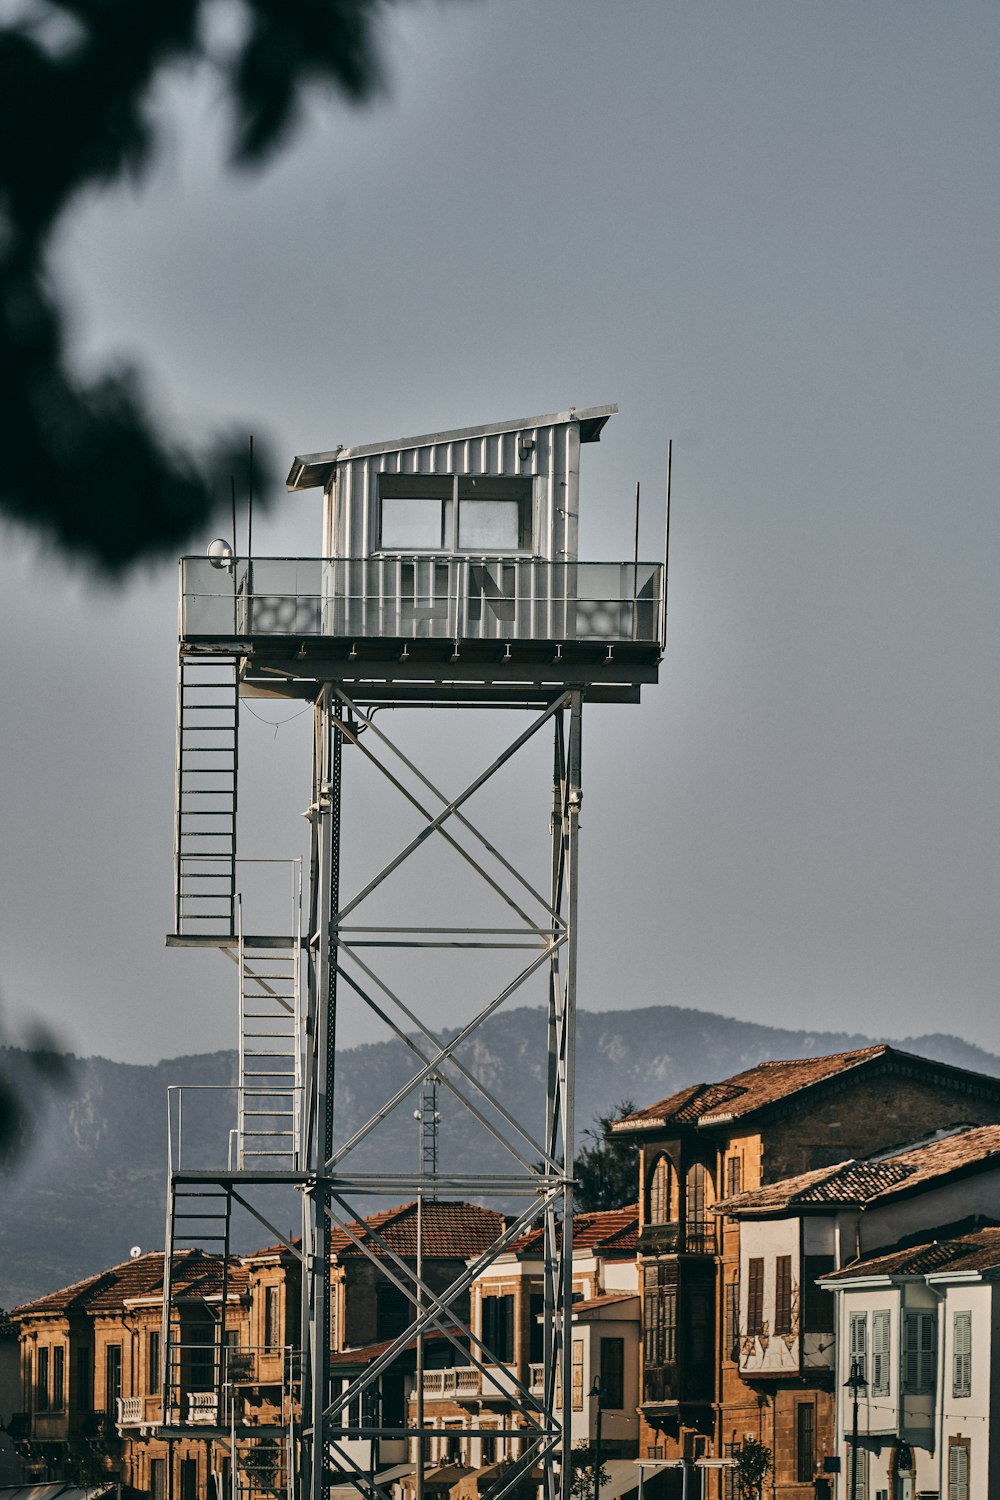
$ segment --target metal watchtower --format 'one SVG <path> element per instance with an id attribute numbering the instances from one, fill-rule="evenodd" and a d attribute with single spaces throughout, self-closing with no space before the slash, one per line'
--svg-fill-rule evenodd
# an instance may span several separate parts
<path id="1" fill-rule="evenodd" d="M 381 1426 L 372 1395 L 381 1372 L 403 1351 L 432 1333 L 457 1344 L 483 1377 L 501 1362 L 464 1312 L 474 1278 L 532 1224 L 545 1228 L 544 1390 L 539 1394 L 506 1373 L 520 1421 L 505 1437 L 510 1462 L 489 1491 L 497 1496 L 531 1473 L 540 1474 L 549 1500 L 568 1495 L 569 1464 L 558 1465 L 572 1384 L 570 1339 L 574 1044 L 582 710 L 585 702 L 632 703 L 657 677 L 665 630 L 665 563 L 578 560 L 580 447 L 598 440 L 614 405 L 296 457 L 287 487 L 324 490 L 321 555 L 305 558 L 186 557 L 181 564 L 174 945 L 213 945 L 227 951 L 239 966 L 241 1076 L 225 1160 L 192 1167 L 173 1153 L 167 1250 L 180 1246 L 183 1223 L 227 1250 L 232 1203 L 251 1207 L 261 1185 L 291 1182 L 303 1191 L 302 1246 L 285 1241 L 303 1264 L 301 1471 L 303 1500 L 346 1478 L 372 1500 L 386 1495 L 371 1472 L 351 1457 L 350 1439 L 416 1440 L 416 1493 L 421 1500 L 426 1437 L 418 1391 L 418 1431 Z M 502 1204 L 509 1212 L 502 1238 L 443 1294 L 422 1276 L 421 1265 L 378 1248 L 382 1267 L 412 1308 L 409 1324 L 346 1390 L 330 1389 L 330 1226 L 351 1234 L 359 1203 L 378 1195 L 422 1201 L 451 1196 Z M 307 701 L 314 715 L 308 872 L 302 924 L 296 897 L 287 918 L 244 932 L 236 841 L 239 703 L 255 695 Z M 520 709 L 517 732 L 459 793 L 446 792 L 383 727 L 384 710 Z M 499 1092 L 478 1077 L 469 1049 L 482 1025 L 537 979 L 543 980 L 548 1022 L 536 1120 L 518 1119 Z M 539 736 L 551 736 L 553 769 L 540 868 L 514 861 L 474 819 L 473 798 Z M 385 1099 L 368 1100 L 363 1123 L 342 1129 L 336 1103 L 338 1010 L 349 1000 L 369 1010 L 407 1050 L 411 1072 Z M 449 1107 L 491 1144 L 490 1162 L 471 1151 L 453 1168 L 435 1158 L 433 1174 L 385 1168 L 369 1149 L 403 1104 L 418 1102 L 430 1077 Z M 482 996 L 456 998 L 455 1024 L 443 1032 L 428 1024 L 421 1001 L 385 963 L 401 953 L 446 964 L 457 953 L 512 962 L 511 976 Z M 418 825 L 367 879 L 351 867 L 341 831 L 353 772 L 364 763 Z M 416 916 L 402 906 L 391 882 L 431 843 L 443 844 L 503 917 L 457 922 L 450 888 L 423 887 Z M 171 1319 L 169 1284 L 165 1296 L 164 1426 L 170 1426 Z"/>

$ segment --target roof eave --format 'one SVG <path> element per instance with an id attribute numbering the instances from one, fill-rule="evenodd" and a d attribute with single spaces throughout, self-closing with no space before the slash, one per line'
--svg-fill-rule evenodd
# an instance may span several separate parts
<path id="1" fill-rule="evenodd" d="M 326 485 L 338 462 L 451 442 L 458 442 L 505 433 L 578 423 L 581 443 L 598 442 L 606 422 L 619 411 L 616 403 L 500 422 L 351 447 L 340 446 L 332 451 L 295 456 L 285 486 L 292 491 Z"/>

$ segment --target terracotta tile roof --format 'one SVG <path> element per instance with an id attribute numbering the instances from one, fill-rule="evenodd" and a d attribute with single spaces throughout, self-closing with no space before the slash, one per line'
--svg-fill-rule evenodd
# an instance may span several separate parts
<path id="1" fill-rule="evenodd" d="M 797 1094 L 863 1067 L 894 1065 L 916 1070 L 924 1077 L 948 1078 L 967 1089 L 973 1087 L 995 1098 L 1000 1097 L 1000 1079 L 911 1054 L 883 1043 L 865 1048 L 818 1057 L 764 1062 L 716 1083 L 694 1085 L 612 1124 L 613 1131 L 635 1134 L 652 1128 L 691 1125 L 704 1127 L 742 1119 Z"/>
<path id="2" fill-rule="evenodd" d="M 600 1254 L 608 1258 L 633 1258 L 637 1252 L 638 1230 L 638 1204 L 622 1208 L 575 1215 L 573 1221 L 573 1250 Z M 544 1248 L 544 1228 L 536 1226 L 511 1243 L 507 1251 L 526 1259 L 541 1256 Z M 561 1243 L 561 1228 L 557 1225 L 557 1243 Z"/>
<path id="3" fill-rule="evenodd" d="M 638 1312 L 639 1293 L 610 1293 L 600 1297 L 580 1300 L 573 1302 L 572 1307 L 573 1314 L 606 1308 L 614 1304 L 635 1303 Z"/>
<path id="4" fill-rule="evenodd" d="M 1000 1226 L 991 1226 L 954 1238 L 932 1241 L 863 1260 L 820 1278 L 825 1283 L 835 1283 L 861 1277 L 882 1275 L 913 1276 L 951 1272 L 1000 1270 Z"/>
<path id="5" fill-rule="evenodd" d="M 745 1116 L 798 1092 L 882 1057 L 894 1050 L 883 1044 L 858 1050 L 804 1059 L 765 1062 L 717 1083 L 693 1085 L 614 1124 L 613 1130 L 627 1132 L 671 1124 L 706 1124 Z"/>
<path id="6" fill-rule="evenodd" d="M 501 1236 L 506 1224 L 504 1217 L 495 1211 L 460 1202 L 427 1201 L 422 1206 L 423 1255 L 448 1259 L 464 1259 L 483 1253 Z M 370 1231 L 377 1232 L 395 1254 L 414 1259 L 417 1249 L 417 1203 L 412 1202 L 351 1223 L 353 1233 L 364 1238 Z M 368 1251 L 362 1251 L 342 1228 L 334 1225 L 331 1231 L 331 1254 L 340 1259 L 367 1254 L 381 1257 L 385 1253 L 373 1239 L 369 1240 Z"/>
<path id="7" fill-rule="evenodd" d="M 150 1252 L 13 1309 L 12 1314 L 15 1318 L 52 1313 L 98 1313 L 119 1311 L 131 1299 L 159 1296 L 163 1291 L 163 1252 Z M 185 1250 L 174 1255 L 172 1276 L 175 1295 L 184 1298 L 202 1298 L 221 1295 L 223 1281 L 223 1263 L 221 1257 L 206 1254 L 197 1250 Z M 230 1292 L 236 1294 L 244 1292 L 248 1283 L 246 1273 L 238 1263 L 231 1260 L 228 1279 Z"/>
<path id="8" fill-rule="evenodd" d="M 956 1126 L 931 1138 L 864 1159 L 850 1160 L 786 1179 L 740 1194 L 715 1206 L 715 1211 L 734 1216 L 772 1213 L 800 1207 L 843 1204 L 866 1205 L 906 1193 L 943 1178 L 1000 1165 L 1000 1125 Z"/>
<path id="9" fill-rule="evenodd" d="M 330 1367 L 357 1366 L 372 1363 L 391 1347 L 394 1340 L 386 1340 L 378 1342 L 334 1352 L 330 1355 Z M 434 1344 L 447 1344 L 450 1348 L 454 1347 L 446 1336 L 438 1330 L 430 1330 L 424 1333 L 424 1347 Z M 416 1337 L 405 1346 L 406 1351 L 416 1349 Z M 454 1331 L 457 1337 L 461 1336 L 461 1330 L 456 1327 Z"/>

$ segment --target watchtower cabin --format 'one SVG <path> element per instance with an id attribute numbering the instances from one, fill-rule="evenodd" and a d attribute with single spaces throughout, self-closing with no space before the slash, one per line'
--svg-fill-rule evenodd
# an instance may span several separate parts
<path id="1" fill-rule="evenodd" d="M 655 682 L 663 635 L 662 565 L 637 562 L 581 562 L 578 557 L 580 446 L 598 441 L 614 405 L 296 457 L 286 483 L 294 491 L 323 486 L 323 549 L 319 558 L 183 559 L 181 637 L 192 656 L 229 647 L 242 658 L 241 675 L 247 689 L 309 697 L 312 683 L 334 677 L 355 684 L 369 702 L 539 702 L 553 686 L 580 685 L 591 700 L 637 701 L 640 684 Z"/>
<path id="2" fill-rule="evenodd" d="M 520 1202 L 495 1250 L 537 1225 L 545 1228 L 544 1393 L 523 1390 L 502 1489 L 541 1464 L 549 1500 L 568 1495 L 570 1464 L 555 1465 L 569 1421 L 572 1266 L 572 1223 L 573 1096 L 581 719 L 584 702 L 633 703 L 657 677 L 665 629 L 664 562 L 579 560 L 580 449 L 598 440 L 617 407 L 610 405 L 296 457 L 286 481 L 290 490 L 323 489 L 322 545 L 313 558 L 239 557 L 226 542 L 181 562 L 174 924 L 168 944 L 222 947 L 239 964 L 239 1073 L 232 1128 L 213 1165 L 199 1141 L 196 1161 L 172 1134 L 168 1251 L 211 1241 L 225 1254 L 233 1199 L 249 1210 L 255 1183 L 286 1183 L 301 1191 L 303 1242 L 282 1242 L 304 1267 L 303 1386 L 294 1396 L 302 1417 L 301 1494 L 319 1500 L 333 1470 L 373 1500 L 384 1493 L 370 1476 L 351 1471 L 343 1437 L 390 1438 L 378 1423 L 347 1420 L 396 1347 L 334 1400 L 329 1394 L 329 1238 L 331 1226 L 353 1223 L 349 1194 Z M 306 923 L 295 861 L 286 912 L 246 926 L 237 834 L 240 699 L 257 696 L 307 700 L 314 712 Z M 416 709 L 521 708 L 530 720 L 472 783 L 452 799 L 438 791 L 437 767 L 422 773 L 390 739 L 391 725 L 372 711 L 387 706 Z M 528 1127 L 460 1061 L 461 1047 L 534 973 L 548 979 L 547 1062 L 540 1070 L 539 1126 Z M 391 1033 L 412 1055 L 412 1077 L 339 1140 L 334 1113 L 335 1019 L 338 982 L 383 1022 L 396 1005 Z M 376 926 L 363 926 L 362 905 L 425 840 L 440 835 L 453 847 L 452 829 L 462 833 L 466 875 L 506 902 L 506 925 L 457 928 L 447 889 L 430 892 L 443 909 L 441 926 L 392 906 Z M 481 1165 L 472 1150 L 453 1168 L 422 1151 L 420 1172 L 370 1172 L 352 1154 L 433 1076 L 443 1108 L 463 1110 L 511 1165 L 506 1172 Z M 519 869 L 473 821 L 468 799 L 541 730 L 553 734 L 551 817 L 540 830 L 546 860 Z M 500 993 L 475 998 L 472 1019 L 437 1035 L 409 999 L 378 975 L 379 949 L 423 949 L 444 966 L 457 949 L 493 950 L 518 966 Z M 407 802 L 427 823 L 378 874 L 351 893 L 349 860 L 341 857 L 341 797 L 356 762 L 341 761 L 344 746 L 354 746 L 386 777 L 386 802 L 401 790 L 401 765 L 416 778 Z M 468 1335 L 482 1380 L 498 1360 L 464 1322 L 468 1288 L 456 1282 L 452 1303 L 402 1262 L 395 1269 L 414 1316 L 396 1341 L 400 1350 L 427 1332 Z M 166 1286 L 164 1323 L 164 1425 L 178 1348 Z M 421 1475 L 427 1434 L 419 1417 L 410 1439 Z M 541 890 L 525 872 L 550 871 Z M 447 977 L 433 993 L 458 994 Z"/>

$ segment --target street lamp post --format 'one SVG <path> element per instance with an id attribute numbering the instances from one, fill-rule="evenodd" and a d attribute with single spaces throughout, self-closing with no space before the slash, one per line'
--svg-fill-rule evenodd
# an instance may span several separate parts
<path id="1" fill-rule="evenodd" d="M 590 1395 L 594 1396 L 597 1402 L 596 1415 L 596 1429 L 594 1453 L 594 1475 L 593 1500 L 600 1500 L 602 1441 L 602 1426 L 604 1410 L 604 1397 L 600 1377 L 595 1377 Z"/>
<path id="2" fill-rule="evenodd" d="M 857 1500 L 858 1491 L 857 1486 L 859 1413 L 859 1402 L 861 1395 L 867 1391 L 867 1381 L 864 1373 L 862 1361 L 856 1357 L 852 1360 L 850 1375 L 844 1386 L 852 1392 L 853 1404 L 853 1413 L 851 1447 L 850 1482 L 849 1500 Z"/>

